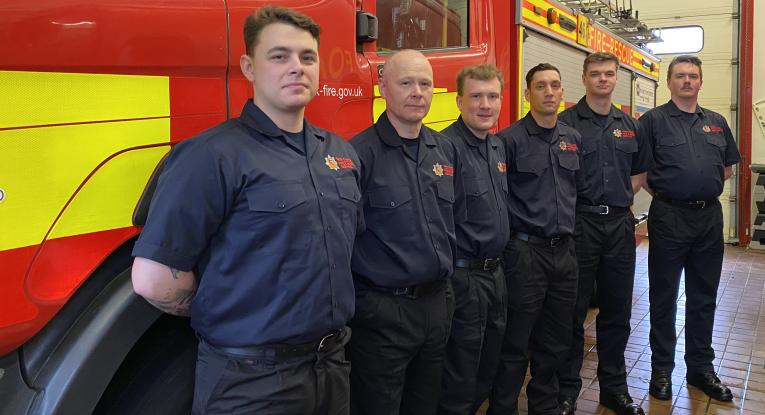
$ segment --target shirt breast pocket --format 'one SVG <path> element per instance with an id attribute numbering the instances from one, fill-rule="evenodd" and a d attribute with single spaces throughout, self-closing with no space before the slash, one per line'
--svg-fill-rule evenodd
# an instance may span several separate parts
<path id="1" fill-rule="evenodd" d="M 478 178 L 466 178 L 464 184 L 465 188 L 466 196 L 476 198 L 480 198 L 488 192 L 488 184 L 486 179 Z"/>
<path id="2" fill-rule="evenodd" d="M 526 157 L 520 157 L 515 160 L 516 166 L 518 173 L 522 173 L 531 174 L 537 176 L 541 175 L 548 167 L 548 163 L 545 156 L 530 156 Z"/>
<path id="3" fill-rule="evenodd" d="M 380 187 L 370 190 L 368 199 L 369 209 L 365 210 L 365 216 L 367 219 L 367 226 L 373 228 L 383 239 L 392 238 L 398 238 L 402 237 L 413 229 L 415 217 L 412 207 L 412 197 L 409 186 L 394 186 Z"/>
<path id="4" fill-rule="evenodd" d="M 684 136 L 666 133 L 657 137 L 655 150 L 657 158 L 663 163 L 670 164 L 680 164 L 686 161 L 689 157 L 689 152 L 687 140 Z"/>
<path id="5" fill-rule="evenodd" d="M 615 147 L 617 160 L 615 160 L 617 163 L 621 160 L 623 166 L 632 166 L 632 160 L 633 156 L 638 150 L 638 144 L 636 140 L 631 138 L 622 138 L 616 140 Z"/>
<path id="6" fill-rule="evenodd" d="M 453 204 L 455 201 L 454 189 L 453 184 L 451 180 L 441 180 L 436 183 L 437 194 L 440 201 L 442 202 L 446 202 L 449 204 Z"/>
<path id="7" fill-rule="evenodd" d="M 256 186 L 250 189 L 246 192 L 249 207 L 251 211 L 263 213 L 285 213 L 290 211 L 306 201 L 306 196 L 301 183 L 275 183 L 273 184 Z"/>
<path id="8" fill-rule="evenodd" d="M 245 192 L 249 209 L 248 219 L 241 225 L 251 230 L 252 235 L 265 240 L 277 238 L 281 235 L 292 235 L 295 226 L 299 226 L 312 219 L 304 206 L 308 206 L 306 194 L 301 183 L 297 182 L 277 183 L 252 187 Z M 301 241 L 293 241 L 297 244 L 301 244 Z"/>
<path id="9" fill-rule="evenodd" d="M 558 162 L 560 166 L 567 170 L 573 171 L 577 171 L 580 167 L 579 158 L 575 152 L 562 152 L 558 154 Z"/>
<path id="10" fill-rule="evenodd" d="M 358 217 L 358 203 L 361 198 L 361 194 L 354 176 L 348 175 L 339 177 L 335 180 L 339 198 L 339 210 L 341 213 L 342 224 L 347 236 L 352 240 L 356 233 L 357 226 L 359 222 Z"/>
<path id="11" fill-rule="evenodd" d="M 725 138 L 722 134 L 706 134 L 707 150 L 710 154 L 711 160 L 716 164 L 723 164 L 727 145 Z"/>

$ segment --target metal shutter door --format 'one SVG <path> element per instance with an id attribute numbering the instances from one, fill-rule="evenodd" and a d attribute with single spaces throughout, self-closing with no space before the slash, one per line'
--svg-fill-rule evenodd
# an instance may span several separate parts
<path id="1" fill-rule="evenodd" d="M 613 97 L 613 103 L 622 108 L 626 113 L 631 114 L 631 98 L 632 76 L 631 72 L 623 68 L 619 68 L 617 78 L 617 82 Z"/>
<path id="2" fill-rule="evenodd" d="M 522 75 L 523 89 L 525 89 L 525 74 L 533 67 L 540 63 L 549 63 L 557 67 L 560 71 L 564 90 L 564 100 L 570 104 L 578 102 L 585 92 L 581 81 L 582 65 L 587 53 L 580 50 L 528 29 L 524 29 L 527 36 L 523 43 L 522 60 Z M 521 100 L 521 116 L 525 115 L 529 109 L 529 105 L 522 95 Z"/>

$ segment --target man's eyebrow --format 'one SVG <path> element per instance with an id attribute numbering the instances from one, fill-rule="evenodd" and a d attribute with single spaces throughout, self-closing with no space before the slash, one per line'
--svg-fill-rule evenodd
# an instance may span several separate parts
<path id="1" fill-rule="evenodd" d="M 291 52 L 291 49 L 287 47 L 283 46 L 275 46 L 268 50 L 267 53 L 280 52 Z"/>

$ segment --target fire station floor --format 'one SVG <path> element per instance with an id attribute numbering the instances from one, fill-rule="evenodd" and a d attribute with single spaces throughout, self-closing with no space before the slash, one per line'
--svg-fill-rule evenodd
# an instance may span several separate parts
<path id="1" fill-rule="evenodd" d="M 685 298 L 682 281 L 678 302 L 678 313 L 676 323 L 678 339 L 673 376 L 674 398 L 670 401 L 659 401 L 647 394 L 650 377 L 649 310 L 647 263 L 648 242 L 644 241 L 638 248 L 631 322 L 632 332 L 625 353 L 630 394 L 636 402 L 640 403 L 647 414 L 661 415 L 670 414 L 765 414 L 765 253 L 727 245 L 719 289 L 713 341 L 716 356 L 715 365 L 719 376 L 731 389 L 734 395 L 734 402 L 727 403 L 711 400 L 701 391 L 685 383 L 684 341 Z M 598 404 L 599 386 L 596 375 L 597 359 L 595 332 L 596 309 L 591 309 L 585 323 L 585 359 L 581 373 L 584 386 L 577 403 L 577 414 L 610 414 L 614 413 Z M 519 407 L 521 414 L 527 414 L 524 390 Z"/>

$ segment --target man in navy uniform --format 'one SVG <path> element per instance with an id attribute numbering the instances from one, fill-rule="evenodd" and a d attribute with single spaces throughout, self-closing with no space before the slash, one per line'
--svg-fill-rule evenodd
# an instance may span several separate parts
<path id="1" fill-rule="evenodd" d="M 574 128 L 582 135 L 582 163 L 577 201 L 576 230 L 574 234 L 578 265 L 578 292 L 573 324 L 573 337 L 568 356 L 559 372 L 561 414 L 574 414 L 582 383 L 580 376 L 583 358 L 584 336 L 584 322 L 596 282 L 599 308 L 596 323 L 597 331 L 598 377 L 601 404 L 619 414 L 643 414 L 643 410 L 630 397 L 626 381 L 627 375 L 624 354 L 629 336 L 635 265 L 634 217 L 630 210 L 634 195 L 643 185 L 646 171 L 653 166 L 650 147 L 644 140 L 637 121 L 613 105 L 612 96 L 616 85 L 619 66 L 619 59 L 609 52 L 592 53 L 584 60 L 582 79 L 587 94 L 575 105 L 558 115 L 561 121 Z"/>
<path id="2" fill-rule="evenodd" d="M 349 409 L 349 366 L 343 349 L 350 335 L 346 325 L 354 310 L 354 294 L 350 266 L 352 246 L 360 220 L 359 162 L 354 149 L 340 138 L 304 121 L 304 109 L 317 92 L 319 69 L 318 45 L 320 28 L 312 19 L 288 9 L 267 7 L 248 17 L 243 28 L 247 53 L 240 58 L 241 70 L 254 87 L 254 98 L 246 103 L 240 116 L 177 145 L 170 154 L 154 195 L 145 229 L 134 247 L 135 260 L 132 274 L 135 291 L 159 309 L 177 315 L 189 315 L 199 340 L 193 414 L 229 414 L 246 408 L 247 412 L 347 414 Z"/>
<path id="3" fill-rule="evenodd" d="M 648 172 L 646 188 L 653 196 L 648 218 L 649 238 L 649 258 L 650 343 L 652 354 L 652 373 L 649 391 L 656 399 L 669 400 L 672 396 L 671 374 L 673 370 L 676 341 L 675 322 L 679 285 L 683 269 L 685 273 L 686 316 L 685 347 L 686 377 L 688 384 L 699 388 L 715 400 L 732 401 L 732 393 L 715 375 L 713 363 L 715 355 L 711 345 L 717 294 L 724 252 L 722 208 L 718 199 L 723 190 L 724 183 L 732 174 L 732 166 L 741 160 L 731 131 L 722 115 L 699 106 L 697 102 L 702 83 L 701 60 L 694 56 L 682 55 L 673 59 L 668 68 L 668 85 L 671 95 L 670 101 L 649 111 L 641 117 L 640 122 L 651 142 L 656 166 Z"/>
<path id="4" fill-rule="evenodd" d="M 352 264 L 357 303 L 356 313 L 350 325 L 355 333 L 347 349 L 353 368 L 351 373 L 352 413 L 361 415 L 390 414 L 432 415 L 437 409 L 445 349 L 453 312 L 454 300 L 449 279 L 453 273 L 456 247 L 455 224 L 464 221 L 466 216 L 460 164 L 456 147 L 445 137 L 422 124 L 430 106 L 433 89 L 432 68 L 423 54 L 412 50 L 403 50 L 393 54 L 386 62 L 379 81 L 381 95 L 386 101 L 386 109 L 377 122 L 351 140 L 360 158 L 362 198 L 367 229 L 355 241 Z"/>
<path id="5" fill-rule="evenodd" d="M 509 229 L 506 201 L 507 196 L 506 157 L 503 142 L 489 130 L 496 125 L 499 116 L 504 79 L 501 72 L 493 65 L 485 64 L 463 68 L 457 76 L 457 104 L 461 114 L 458 120 L 442 131 L 454 144 L 460 153 L 468 216 L 468 221 L 456 225 L 457 247 L 456 269 L 452 281 L 455 298 L 455 309 L 445 362 L 443 384 L 439 406 L 439 414 L 474 414 L 487 397 L 496 372 L 506 319 L 506 291 L 500 256 L 508 241 Z"/>
<path id="6" fill-rule="evenodd" d="M 531 376 L 527 389 L 529 414 L 556 414 L 558 410 L 558 383 L 556 373 L 571 342 L 572 321 L 577 289 L 577 266 L 573 242 L 575 207 L 581 143 L 580 135 L 572 128 L 558 121 L 557 114 L 563 95 L 560 73 L 556 67 L 543 63 L 532 68 L 526 75 L 525 97 L 531 108 L 525 117 L 499 133 L 506 145 L 509 190 L 508 205 L 512 237 L 504 253 L 508 298 L 507 327 L 502 348 L 501 361 L 490 399 L 489 415 L 507 414 L 517 411 L 518 397 L 522 388 L 530 356 Z"/>

